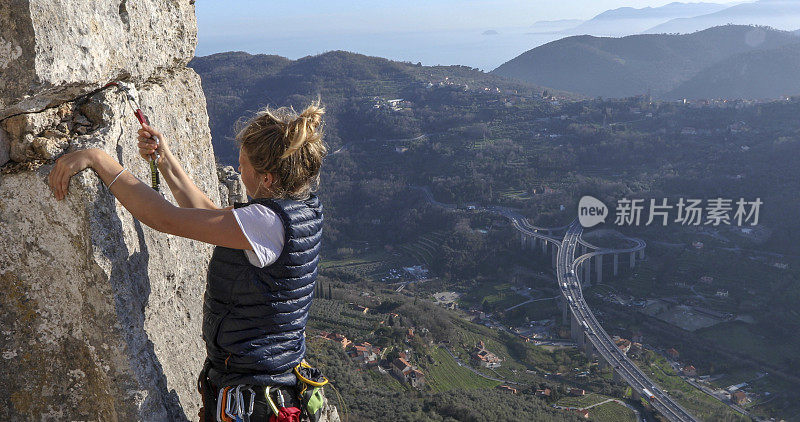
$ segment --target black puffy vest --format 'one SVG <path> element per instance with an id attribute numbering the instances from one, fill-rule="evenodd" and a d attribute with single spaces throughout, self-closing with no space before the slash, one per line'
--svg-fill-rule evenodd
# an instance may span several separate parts
<path id="1" fill-rule="evenodd" d="M 203 309 L 203 336 L 211 366 L 208 377 L 218 387 L 241 384 L 264 385 L 294 385 L 295 378 L 291 371 L 305 356 L 305 329 L 315 284 L 323 221 L 322 208 L 317 196 L 311 195 L 309 199 L 302 201 L 286 199 L 256 199 L 244 204 L 235 204 L 236 208 L 256 203 L 269 207 L 281 218 L 285 232 L 285 243 L 281 254 L 273 264 L 260 268 L 250 264 L 243 250 L 216 246 L 209 265 Z"/>

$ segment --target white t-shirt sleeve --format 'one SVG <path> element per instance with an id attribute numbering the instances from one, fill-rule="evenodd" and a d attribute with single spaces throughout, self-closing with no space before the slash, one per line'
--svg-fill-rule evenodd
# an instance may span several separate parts
<path id="1" fill-rule="evenodd" d="M 285 241 L 285 233 L 282 221 L 276 213 L 266 206 L 259 204 L 252 204 L 245 207 L 234 208 L 233 212 L 237 222 L 253 249 L 244 251 L 251 264 L 262 268 L 274 263 L 281 254 Z"/>

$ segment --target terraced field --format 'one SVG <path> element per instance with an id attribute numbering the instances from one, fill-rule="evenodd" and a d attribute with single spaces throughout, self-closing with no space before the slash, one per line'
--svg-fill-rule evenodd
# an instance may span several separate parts
<path id="1" fill-rule="evenodd" d="M 636 420 L 635 413 L 630 409 L 616 402 L 609 402 L 589 409 L 590 415 L 589 414 L 591 420 L 601 422 L 628 422 L 626 421 L 635 422 Z"/>
<path id="2" fill-rule="evenodd" d="M 364 335 L 373 330 L 382 318 L 382 315 L 369 314 L 365 314 L 349 309 L 346 304 L 340 301 L 320 298 L 315 298 L 314 303 L 310 310 L 310 326 L 315 329 L 343 333 L 350 336 L 357 334 Z"/>
<path id="3" fill-rule="evenodd" d="M 494 381 L 482 377 L 461 366 L 444 350 L 440 348 L 436 348 L 432 354 L 435 362 L 428 370 L 426 377 L 427 383 L 433 390 L 438 392 L 447 391 L 453 389 L 464 389 L 493 388 L 501 383 Z"/>
<path id="4" fill-rule="evenodd" d="M 529 200 L 533 198 L 530 193 L 524 190 L 520 189 L 506 189 L 497 192 L 499 199 L 504 199 L 509 200 L 513 199 L 520 200 Z"/>
<path id="5" fill-rule="evenodd" d="M 569 396 L 561 398 L 556 404 L 560 406 L 583 408 L 602 402 L 609 399 L 610 397 L 605 396 L 598 394 L 590 393 L 584 396 L 576 397 Z"/>
<path id="6" fill-rule="evenodd" d="M 440 230 L 435 232 L 431 232 L 419 237 L 416 241 L 398 246 L 399 249 L 408 257 L 417 263 L 430 267 L 430 265 L 438 256 L 438 252 L 445 241 L 445 234 Z"/>

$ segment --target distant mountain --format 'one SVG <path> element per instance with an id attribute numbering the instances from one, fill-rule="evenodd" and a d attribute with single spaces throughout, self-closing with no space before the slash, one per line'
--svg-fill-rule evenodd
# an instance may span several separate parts
<path id="1" fill-rule="evenodd" d="M 561 39 L 530 50 L 495 69 L 491 73 L 549 87 L 591 96 L 624 97 L 650 92 L 655 96 L 671 91 L 712 65 L 735 55 L 755 50 L 773 49 L 798 42 L 793 33 L 753 27 L 728 25 L 685 35 L 637 35 L 620 38 L 601 38 L 589 36 L 578 36 Z"/>
<path id="2" fill-rule="evenodd" d="M 732 56 L 708 67 L 664 96 L 669 99 L 739 98 L 768 99 L 800 95 L 800 61 L 800 43 L 763 51 L 753 51 Z"/>
<path id="3" fill-rule="evenodd" d="M 584 20 L 576 19 L 564 19 L 560 20 L 544 21 L 539 21 L 533 24 L 530 28 L 530 33 L 551 33 L 558 32 L 575 27 L 584 22 Z"/>
<path id="4" fill-rule="evenodd" d="M 204 92 L 206 96 L 210 127 L 216 155 L 223 164 L 237 163 L 237 150 L 232 140 L 235 134 L 234 122 L 242 116 L 247 117 L 265 105 L 302 107 L 320 95 L 328 111 L 326 122 L 330 124 L 326 135 L 329 142 L 338 138 L 337 129 L 359 134 L 364 138 L 400 138 L 406 136 L 408 131 L 396 122 L 375 128 L 354 128 L 346 125 L 359 120 L 351 117 L 353 113 L 360 113 L 366 103 L 371 109 L 375 97 L 386 99 L 402 98 L 412 100 L 434 92 L 433 87 L 443 83 L 442 96 L 504 96 L 507 91 L 531 98 L 541 98 L 543 88 L 493 75 L 465 66 L 423 66 L 341 51 L 335 51 L 313 56 L 293 60 L 273 55 L 253 55 L 242 52 L 228 52 L 194 58 L 189 64 L 201 77 Z"/>
<path id="5" fill-rule="evenodd" d="M 730 6 L 713 3 L 686 3 L 674 2 L 660 7 L 650 7 L 640 8 L 624 7 L 606 11 L 575 27 L 564 30 L 565 35 L 622 36 L 636 34 L 654 26 L 662 24 L 676 18 L 685 18 L 708 14 L 722 10 Z"/>
<path id="6" fill-rule="evenodd" d="M 783 30 L 796 30 L 800 24 L 800 0 L 761 0 L 753 3 L 746 3 L 733 6 L 720 11 L 693 17 L 677 18 L 643 31 L 645 33 L 689 33 L 715 26 L 730 24 L 743 25 L 761 25 Z"/>

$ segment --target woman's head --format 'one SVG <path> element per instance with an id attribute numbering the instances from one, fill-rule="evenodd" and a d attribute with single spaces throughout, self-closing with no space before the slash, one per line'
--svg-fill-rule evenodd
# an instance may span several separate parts
<path id="1" fill-rule="evenodd" d="M 240 145 L 240 171 L 249 195 L 253 197 L 267 197 L 305 199 L 318 187 L 320 168 L 327 150 L 323 142 L 322 119 L 324 108 L 316 101 L 298 114 L 291 108 L 284 107 L 273 110 L 268 108 L 259 111 L 255 117 L 248 121 L 243 129 L 238 132 L 236 138 Z"/>

